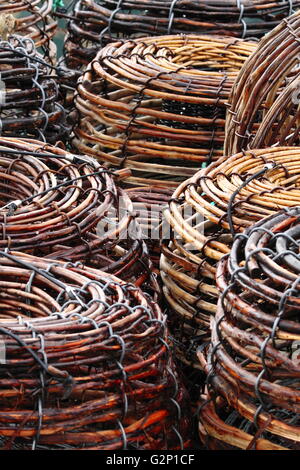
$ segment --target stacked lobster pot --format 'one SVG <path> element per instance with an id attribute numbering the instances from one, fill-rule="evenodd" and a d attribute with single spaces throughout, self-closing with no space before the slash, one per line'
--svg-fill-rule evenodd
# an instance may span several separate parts
<path id="1" fill-rule="evenodd" d="M 185 34 L 189 33 L 232 36 L 239 38 L 260 38 L 272 29 L 285 17 L 289 16 L 300 6 L 300 2 L 296 0 L 289 0 L 268 2 L 264 0 L 247 0 L 247 2 L 238 0 L 154 0 L 80 0 L 75 3 L 73 10 L 68 13 L 63 13 L 59 16 L 69 17 L 68 28 L 65 44 L 65 56 L 67 65 L 71 68 L 80 69 L 86 66 L 95 56 L 99 48 L 115 40 L 169 34 Z"/>
<path id="2" fill-rule="evenodd" d="M 255 44 L 227 38 L 215 38 L 206 36 L 184 35 L 180 36 L 164 36 L 132 41 L 113 43 L 100 50 L 96 57 L 79 80 L 75 100 L 76 109 L 78 113 L 78 125 L 74 128 L 75 136 L 72 143 L 78 152 L 96 157 L 107 166 L 130 169 L 132 174 L 127 183 L 135 186 L 154 185 L 168 188 L 177 186 L 179 182 L 193 175 L 201 166 L 217 159 L 223 154 L 226 103 L 234 81 L 241 66 L 255 49 Z"/>
<path id="3" fill-rule="evenodd" d="M 1 137 L 0 142 L 0 220 L 0 270 L 1 274 L 0 337 L 6 359 L 0 363 L 1 388 L 0 395 L 0 449 L 149 449 L 182 449 L 191 447 L 190 414 L 186 392 L 173 361 L 166 319 L 158 303 L 159 289 L 146 246 L 141 237 L 131 200 L 115 181 L 127 175 L 127 171 L 112 172 L 88 156 L 74 155 L 58 147 L 33 140 Z"/>
<path id="4" fill-rule="evenodd" d="M 0 41 L 1 102 L 0 118 L 1 122 L 1 135 L 15 137 L 38 138 L 42 141 L 53 143 L 66 138 L 67 134 L 65 111 L 59 101 L 59 92 L 58 85 L 51 67 L 37 51 L 32 39 L 12 34 L 7 41 Z"/>
<path id="5" fill-rule="evenodd" d="M 215 318 L 212 323 L 212 338 L 207 359 L 199 352 L 199 358 L 208 375 L 208 396 L 204 397 L 200 413 L 200 434 L 207 447 L 213 449 L 245 449 L 272 450 L 299 449 L 299 299 L 300 267 L 299 262 L 300 206 L 287 208 L 264 219 L 251 227 L 243 234 L 236 235 L 230 254 L 219 263 L 217 274 L 217 283 L 220 294 Z"/>
<path id="6" fill-rule="evenodd" d="M 122 177 L 122 172 L 115 175 L 104 168 L 96 161 L 87 157 L 75 156 L 61 149 L 40 142 L 9 138 L 0 138 L 1 195 L 0 228 L 1 233 L 0 246 L 2 250 L 7 248 L 35 255 L 72 263 L 81 262 L 91 267 L 104 270 L 144 288 L 149 285 L 156 289 L 156 279 L 151 270 L 151 265 L 146 247 L 139 234 L 139 225 L 135 223 L 135 216 L 130 198 L 116 184 L 115 179 Z"/>
<path id="7" fill-rule="evenodd" d="M 161 267 L 161 274 L 164 285 L 164 293 L 170 307 L 171 330 L 174 337 L 177 356 L 184 364 L 203 370 L 196 354 L 200 347 L 204 352 L 211 341 L 210 322 L 216 313 L 219 294 L 216 284 L 216 271 L 218 261 L 230 252 L 234 235 L 245 230 L 254 223 L 276 212 L 281 208 L 289 208 L 300 204 L 300 149 L 295 147 L 248 151 L 229 157 L 224 157 L 199 172 L 192 178 L 181 184 L 174 193 L 164 214 L 172 230 L 171 241 L 165 241 L 162 248 Z"/>
<path id="8" fill-rule="evenodd" d="M 161 251 L 161 241 L 164 236 L 164 220 L 163 213 L 172 195 L 172 190 L 166 188 L 155 186 L 140 186 L 136 187 L 126 189 L 127 194 L 132 201 L 134 213 L 136 214 L 136 220 L 141 229 L 141 235 L 147 246 L 148 250 L 155 272 L 159 275 L 159 267 Z"/>
<path id="9" fill-rule="evenodd" d="M 1 339 L 5 345 L 5 365 L 0 364 L 0 449 L 47 450 L 83 449 L 108 450 L 130 449 L 137 450 L 170 449 L 179 450 L 190 446 L 189 423 L 185 392 L 179 381 L 167 341 L 166 319 L 155 302 L 144 295 L 142 291 L 106 273 L 77 265 L 51 261 L 12 251 L 0 251 L 1 303 L 0 307 Z"/>

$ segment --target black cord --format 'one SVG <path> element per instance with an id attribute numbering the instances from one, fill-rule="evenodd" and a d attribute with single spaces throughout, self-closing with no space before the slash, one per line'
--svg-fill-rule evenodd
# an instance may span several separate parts
<path id="1" fill-rule="evenodd" d="M 23 52 L 19 50 L 7 47 L 1 46 L 1 43 L 0 45 L 0 51 L 4 51 L 11 52 L 18 55 L 29 59 L 33 61 L 35 61 L 45 66 L 57 71 L 58 75 L 61 73 L 65 74 L 66 70 L 67 71 L 71 73 L 74 72 L 70 69 L 66 68 L 66 69 L 59 67 L 54 66 L 39 58 L 35 56 L 32 56 Z"/>

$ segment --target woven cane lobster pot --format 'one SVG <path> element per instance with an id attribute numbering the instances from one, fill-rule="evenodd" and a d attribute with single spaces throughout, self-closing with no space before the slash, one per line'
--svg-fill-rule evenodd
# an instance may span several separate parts
<path id="1" fill-rule="evenodd" d="M 188 35 L 186 36 L 166 36 L 111 44 L 99 51 L 96 58 L 89 66 L 79 81 L 75 103 L 80 119 L 75 131 L 74 145 L 79 152 L 94 156 L 109 166 L 130 168 L 134 174 L 127 182 L 136 185 L 177 186 L 178 182 L 194 174 L 201 165 L 216 159 L 222 155 L 224 136 L 225 103 L 238 70 L 256 46 L 254 44 L 228 38 L 217 38 Z"/>
<path id="2" fill-rule="evenodd" d="M 200 414 L 200 433 L 217 446 L 219 442 L 234 448 L 281 449 L 299 449 L 300 434 L 299 427 L 299 305 L 300 265 L 299 260 L 300 206 L 278 212 L 259 222 L 235 238 L 230 255 L 224 258 L 219 264 L 217 274 L 217 283 L 220 293 L 216 315 L 212 323 L 212 341 L 206 363 L 201 352 L 198 357 L 205 364 L 208 375 L 208 397 L 212 400 L 210 406 L 204 402 Z M 223 424 L 220 414 L 222 407 L 226 412 L 223 416 Z"/>
<path id="3" fill-rule="evenodd" d="M 121 38 L 131 38 L 169 34 L 191 33 L 234 36 L 240 38 L 259 38 L 275 27 L 282 18 L 291 15 L 295 9 L 299 8 L 300 2 L 293 0 L 267 2 L 266 0 L 199 0 L 104 0 L 81 0 L 76 2 L 73 11 L 62 15 L 70 18 L 68 25 L 68 35 L 65 42 L 65 55 L 69 67 L 80 68 L 95 57 L 98 48 L 114 40 Z"/>
<path id="4" fill-rule="evenodd" d="M 281 209 L 300 205 L 300 149 L 295 147 L 248 151 L 231 157 L 224 157 L 198 173 L 192 178 L 181 184 L 175 192 L 164 215 L 166 221 L 170 226 L 170 242 L 164 240 L 160 267 L 164 288 L 164 295 L 170 307 L 170 323 L 178 358 L 185 364 L 202 369 L 195 352 L 199 348 L 206 348 L 210 340 L 210 322 L 216 311 L 218 292 L 216 285 L 216 265 L 221 258 L 230 252 L 233 235 L 237 232 L 242 232 L 254 223 Z"/>
<path id="5" fill-rule="evenodd" d="M 0 313 L 0 330 L 2 351 L 0 369 L 1 384 L 0 389 L 0 449 L 89 449 L 106 450 L 129 449 L 181 449 L 190 446 L 186 393 L 178 378 L 167 341 L 166 319 L 155 302 L 144 296 L 141 290 L 110 275 L 100 271 L 38 258 L 14 252 L 0 251 L 1 298 Z"/>
<path id="6" fill-rule="evenodd" d="M 121 278 L 144 287 L 154 282 L 146 246 L 139 236 L 139 226 L 135 223 L 132 204 L 126 193 L 117 187 L 114 179 L 118 177 L 118 173 L 114 176 L 95 161 L 87 157 L 75 156 L 61 149 L 36 141 L 29 141 L 18 139 L 0 138 L 1 197 L 0 218 L 0 249 L 9 248 L 39 256 L 74 262 L 79 261 L 119 276 Z"/>
<path id="7" fill-rule="evenodd" d="M 13 33 L 31 38 L 35 43 L 36 47 L 41 47 L 45 57 L 48 57 L 52 62 L 54 59 L 53 44 L 51 40 L 56 32 L 57 22 L 52 18 L 51 13 L 53 9 L 53 0 L 0 0 L 0 23 L 1 37 L 5 39 L 7 35 Z"/>
<path id="8" fill-rule="evenodd" d="M 299 109 L 300 84 L 299 61 L 300 50 L 298 37 L 300 33 L 300 17 L 299 12 L 284 20 L 281 24 L 262 39 L 253 55 L 246 61 L 239 74 L 229 99 L 226 127 L 225 154 L 233 154 L 248 148 L 262 148 L 277 145 L 282 146 L 299 145 L 299 120 L 300 116 Z"/>
<path id="9" fill-rule="evenodd" d="M 6 41 L 0 41 L 1 102 L 0 114 L 1 124 L 1 136 L 34 138 L 53 143 L 65 138 L 67 134 L 64 109 L 59 102 L 59 93 L 57 84 L 51 69 L 36 50 L 32 40 L 21 36 L 13 35 Z"/>

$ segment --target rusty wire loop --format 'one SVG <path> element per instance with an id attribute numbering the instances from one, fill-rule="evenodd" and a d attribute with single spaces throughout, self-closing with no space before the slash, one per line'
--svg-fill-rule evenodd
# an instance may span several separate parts
<path id="1" fill-rule="evenodd" d="M 43 145 L 38 141 L 7 138 L 0 138 L 0 249 L 10 248 L 40 256 L 74 262 L 80 261 L 117 275 L 126 280 L 145 287 L 149 284 L 157 287 L 155 278 L 152 274 L 146 246 L 139 236 L 140 226 L 136 224 L 132 204 L 126 193 L 117 187 L 112 172 L 100 166 L 98 162 L 88 157 L 75 156 L 59 148 L 47 144 Z"/>
<path id="2" fill-rule="evenodd" d="M 104 272 L 77 265 L 38 258 L 22 253 L 0 250 L 0 276 L 1 280 L 0 305 L 0 335 L 5 344 L 6 364 L 0 366 L 0 448 L 5 449 L 126 449 L 181 449 L 189 446 L 189 421 L 186 414 L 186 396 L 178 377 L 167 343 L 168 333 L 166 326 L 166 319 L 155 302 L 144 295 L 140 289 Z"/>
<path id="3" fill-rule="evenodd" d="M 169 203 L 169 207 L 164 213 L 164 218 L 172 229 L 170 241 L 163 241 L 160 265 L 164 294 L 170 307 L 171 331 L 176 341 L 176 352 L 181 361 L 196 368 L 202 369 L 196 355 L 197 346 L 206 347 L 210 340 L 210 319 L 216 312 L 218 293 L 216 286 L 216 264 L 222 257 L 230 252 L 233 234 L 240 234 L 254 223 L 282 209 L 300 205 L 299 176 L 300 172 L 299 159 L 299 149 L 294 147 L 247 151 L 230 157 L 224 157 L 202 170 L 178 187 Z"/>
<path id="4" fill-rule="evenodd" d="M 255 44 L 229 38 L 218 39 L 201 36 L 186 35 L 188 36 L 165 36 L 110 44 L 99 52 L 79 81 L 75 101 L 76 108 L 80 117 L 72 144 L 82 153 L 92 155 L 114 167 L 124 167 L 133 170 L 133 175 L 127 182 L 137 185 L 152 185 L 177 186 L 178 182 L 194 174 L 202 163 L 207 163 L 221 156 L 224 138 L 225 106 L 232 84 L 240 67 L 255 48 Z"/>
<path id="5" fill-rule="evenodd" d="M 217 274 L 217 283 L 220 294 L 216 315 L 212 323 L 212 341 L 206 364 L 201 353 L 201 358 L 208 374 L 208 398 L 214 398 L 209 404 L 205 403 L 200 412 L 200 434 L 207 437 L 212 445 L 270 450 L 274 449 L 299 449 L 299 320 L 300 259 L 299 255 L 300 233 L 300 207 L 296 206 L 276 213 L 263 220 L 246 230 L 244 238 L 239 236 L 234 240 L 230 255 L 219 262 Z M 228 412 L 221 418 L 224 405 Z"/>
<path id="6" fill-rule="evenodd" d="M 232 89 L 229 99 L 226 126 L 225 153 L 232 154 L 248 148 L 261 148 L 273 146 L 299 146 L 299 127 L 300 77 L 299 68 L 300 46 L 300 15 L 297 11 L 292 17 L 283 20 L 281 24 L 262 39 L 252 57 L 247 60 L 243 66 Z"/>

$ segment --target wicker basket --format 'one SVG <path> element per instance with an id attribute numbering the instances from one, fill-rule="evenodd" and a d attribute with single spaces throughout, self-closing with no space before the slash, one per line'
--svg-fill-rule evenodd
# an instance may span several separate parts
<path id="1" fill-rule="evenodd" d="M 0 138 L 1 199 L 0 218 L 0 249 L 9 248 L 39 256 L 71 262 L 80 261 L 92 267 L 99 268 L 144 288 L 150 284 L 157 288 L 157 283 L 151 272 L 151 264 L 145 243 L 139 237 L 139 226 L 135 222 L 132 204 L 126 193 L 117 187 L 113 175 L 93 160 L 87 157 L 75 156 L 61 149 L 40 142 L 17 139 Z"/>
<path id="2" fill-rule="evenodd" d="M 149 299 L 137 288 L 101 271 L 46 260 L 10 251 L 0 251 L 1 300 L 0 311 L 1 358 L 0 371 L 0 449 L 50 449 L 54 450 L 81 449 L 111 450 L 126 449 L 181 449 L 190 447 L 189 431 L 190 427 L 186 393 L 178 377 L 170 352 L 166 319 L 155 302 Z"/>
<path id="3" fill-rule="evenodd" d="M 257 49 L 249 59 L 245 62 L 235 83 L 230 97 L 226 125 L 225 154 L 235 154 L 243 149 L 256 148 L 263 148 L 275 145 L 281 146 L 300 145 L 299 134 L 300 123 L 299 105 L 300 85 L 299 60 L 299 44 L 298 37 L 300 29 L 300 16 L 299 12 L 287 19 L 260 41 Z"/>
<path id="4" fill-rule="evenodd" d="M 183 362 L 196 368 L 201 368 L 196 356 L 197 347 L 205 348 L 210 340 L 210 319 L 215 315 L 218 297 L 215 278 L 217 262 L 230 251 L 233 235 L 237 232 L 242 232 L 254 223 L 281 209 L 300 205 L 300 149 L 292 147 L 249 151 L 230 157 L 224 157 L 201 171 L 181 185 L 175 192 L 164 215 L 171 228 L 171 242 L 164 242 L 161 260 L 161 274 L 164 285 L 164 294 L 170 307 L 171 331 L 175 339 L 178 358 Z"/>
<path id="5" fill-rule="evenodd" d="M 65 52 L 66 60 L 69 66 L 78 69 L 94 58 L 98 48 L 111 41 L 122 38 L 134 38 L 138 37 L 188 33 L 222 35 L 232 36 L 240 38 L 259 38 L 275 27 L 282 18 L 291 15 L 300 5 L 300 1 L 283 1 L 249 0 L 245 1 L 233 0 L 157 0 L 153 1 L 147 0 L 81 0 L 75 3 L 73 11 L 66 15 L 62 15 L 70 18 L 68 25 L 68 34 L 65 44 Z"/>
<path id="6" fill-rule="evenodd" d="M 194 174 L 201 165 L 216 159 L 222 155 L 224 136 L 225 103 L 228 97 L 233 82 L 240 67 L 255 48 L 254 44 L 228 38 L 217 38 L 188 35 L 190 36 L 167 36 L 112 44 L 99 51 L 96 58 L 89 66 L 79 81 L 75 102 L 80 118 L 73 143 L 77 150 L 96 157 L 111 166 L 131 168 L 133 175 L 127 182 L 137 185 L 177 186 L 178 182 Z"/>
<path id="7" fill-rule="evenodd" d="M 220 293 L 216 315 L 212 323 L 212 340 L 207 359 L 199 351 L 199 358 L 208 375 L 208 398 L 214 403 L 210 405 L 204 402 L 200 414 L 200 434 L 210 436 L 214 439 L 238 448 L 255 448 L 268 450 L 278 448 L 299 449 L 300 434 L 299 428 L 299 305 L 300 265 L 299 261 L 300 207 L 298 206 L 274 214 L 251 227 L 243 234 L 236 236 L 230 254 L 219 263 L 217 274 L 217 283 Z M 227 430 L 220 419 L 215 420 L 215 416 L 219 416 L 222 403 L 225 410 Z"/>

